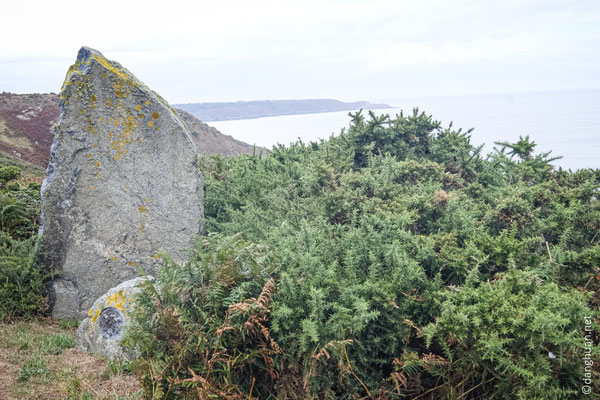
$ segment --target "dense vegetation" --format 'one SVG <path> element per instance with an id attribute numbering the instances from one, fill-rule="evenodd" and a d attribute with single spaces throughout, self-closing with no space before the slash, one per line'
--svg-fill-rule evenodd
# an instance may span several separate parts
<path id="1" fill-rule="evenodd" d="M 535 154 L 535 145 L 527 136 L 516 143 L 499 142 L 493 152 L 485 157 L 470 141 L 470 133 L 443 127 L 429 116 L 416 112 L 395 117 L 353 114 L 349 129 L 325 141 L 276 146 L 268 156 L 206 157 L 202 159 L 205 182 L 205 236 L 200 238 L 187 263 L 179 265 L 164 254 L 165 265 L 159 278 L 139 295 L 134 327 L 128 333 L 127 342 L 142 353 L 131 368 L 139 377 L 147 398 L 307 399 L 395 398 L 448 399 L 567 399 L 580 397 L 584 369 L 585 321 L 591 319 L 596 340 L 600 281 L 600 201 L 600 170 L 563 171 L 552 167 L 550 154 Z M 37 222 L 39 211 L 39 185 L 23 179 L 19 168 L 0 165 L 0 321 L 39 315 L 44 309 L 44 275 L 35 266 Z M 593 344 L 593 383 L 598 384 L 599 347 Z"/>
<path id="2" fill-rule="evenodd" d="M 487 156 L 470 143 L 470 131 L 444 129 L 432 117 L 416 112 L 395 117 L 353 114 L 349 129 L 325 141 L 276 146 L 268 156 L 204 157 L 206 233 L 183 266 L 165 258 L 165 266 L 155 286 L 150 284 L 138 300 L 136 324 L 127 337 L 143 354 L 133 365 L 149 398 L 209 398 L 348 399 L 355 398 L 534 399 L 576 398 L 581 395 L 585 315 L 597 321 L 600 254 L 600 201 L 600 170 L 566 171 L 552 168 L 550 154 L 535 154 L 535 145 L 527 136 L 516 143 L 501 143 Z M 593 382 L 600 383 L 596 361 Z M 597 345 L 592 358 L 600 362 Z"/>
<path id="3" fill-rule="evenodd" d="M 43 274 L 35 265 L 35 260 L 40 202 L 40 185 L 33 182 L 24 187 L 18 182 L 21 177 L 21 168 L 14 166 L 8 166 L 0 164 L 0 321 L 21 317 L 33 317 L 45 309 Z"/>

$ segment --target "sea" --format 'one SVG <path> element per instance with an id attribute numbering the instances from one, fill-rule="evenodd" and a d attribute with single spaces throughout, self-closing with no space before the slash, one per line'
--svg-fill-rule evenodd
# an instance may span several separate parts
<path id="1" fill-rule="evenodd" d="M 398 99 L 387 101 L 394 108 L 373 110 L 377 114 L 388 114 L 393 117 L 402 111 L 406 114 L 417 108 L 442 123 L 442 127 L 447 127 L 451 121 L 455 129 L 475 128 L 471 134 L 471 142 L 476 145 L 484 144 L 483 154 L 491 153 L 495 142 L 503 141 L 514 142 L 527 135 L 537 144 L 534 154 L 551 151 L 551 156 L 563 156 L 552 163 L 556 166 L 573 170 L 584 168 L 600 168 L 600 90 L 573 90 L 544 92 Z M 244 142 L 268 148 L 278 144 L 286 145 L 299 139 L 306 142 L 324 139 L 337 134 L 351 122 L 347 111 L 339 112 L 293 115 L 241 120 L 208 122 L 220 131 Z"/>

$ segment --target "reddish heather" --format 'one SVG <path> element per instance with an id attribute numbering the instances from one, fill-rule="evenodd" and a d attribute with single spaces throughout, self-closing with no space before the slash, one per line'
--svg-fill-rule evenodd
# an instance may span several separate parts
<path id="1" fill-rule="evenodd" d="M 9 132 L 2 132 L 5 140 L 0 140 L 0 150 L 18 157 L 43 168 L 47 166 L 49 159 L 50 148 L 53 138 L 53 129 L 59 118 L 58 95 L 54 94 L 22 94 L 0 93 L 0 116 Z M 11 138 L 26 138 L 31 144 L 31 148 L 8 144 L 7 141 L 11 142 Z"/>

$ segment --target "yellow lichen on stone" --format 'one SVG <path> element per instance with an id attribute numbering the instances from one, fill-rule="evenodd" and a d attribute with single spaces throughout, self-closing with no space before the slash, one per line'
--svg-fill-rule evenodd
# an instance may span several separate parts
<path id="1" fill-rule="evenodd" d="M 120 98 L 121 98 L 125 97 L 125 93 L 123 90 L 123 86 L 122 84 L 118 82 L 114 82 L 113 85 L 115 92 L 116 95 Z"/>
<path id="2" fill-rule="evenodd" d="M 66 93 L 68 86 L 72 86 L 73 84 L 72 78 L 75 73 L 79 73 L 79 67 L 81 64 L 80 60 L 77 60 L 74 64 L 70 66 L 67 72 L 65 79 L 61 88 L 60 97 L 60 99 L 64 99 L 63 100 L 67 98 L 67 94 Z M 66 105 L 69 102 L 65 102 Z"/>
<path id="3" fill-rule="evenodd" d="M 140 111 L 142 107 L 142 106 L 138 104 L 138 105 L 135 106 L 135 109 L 138 111 Z"/>
<path id="4" fill-rule="evenodd" d="M 125 304 L 129 303 L 131 302 L 129 297 L 126 292 L 122 289 L 120 291 L 115 293 L 108 297 L 108 299 L 106 305 L 107 307 L 111 306 L 123 312 L 126 312 L 125 307 L 124 309 Z"/>
<path id="5" fill-rule="evenodd" d="M 93 54 L 92 59 L 97 61 L 103 66 L 111 72 L 124 80 L 132 86 L 137 86 L 137 82 L 131 79 L 131 77 L 120 71 L 120 69 L 114 66 L 106 59 L 98 54 Z"/>
<path id="6" fill-rule="evenodd" d="M 154 121 L 149 121 L 147 124 L 150 128 L 154 126 Z"/>
<path id="7" fill-rule="evenodd" d="M 150 100 L 146 100 L 145 105 L 148 106 L 151 104 Z"/>
<path id="8" fill-rule="evenodd" d="M 159 117 L 159 113 L 157 112 L 153 112 L 152 114 L 152 118 L 155 120 L 157 120 Z"/>
<path id="9" fill-rule="evenodd" d="M 134 267 L 138 265 L 137 264 L 135 261 L 130 261 L 129 264 L 130 265 Z"/>
<path id="10" fill-rule="evenodd" d="M 93 323 L 95 323 L 97 319 L 98 319 L 100 315 L 102 310 L 101 307 L 98 307 L 95 312 L 91 308 L 89 312 L 90 320 Z"/>
<path id="11" fill-rule="evenodd" d="M 110 121 L 114 121 L 116 127 L 121 128 L 121 132 L 116 131 L 117 137 L 113 139 L 113 132 L 109 131 L 110 147 L 114 150 L 113 157 L 115 160 L 119 160 L 123 155 L 128 153 L 130 144 L 132 144 L 135 140 L 134 133 L 139 124 L 138 120 L 124 108 L 121 108 L 118 112 L 121 114 L 122 120 L 110 118 Z"/>
<path id="12" fill-rule="evenodd" d="M 96 98 L 96 96 L 92 94 L 90 97 L 90 106 L 93 108 L 95 108 Z"/>
<path id="13" fill-rule="evenodd" d="M 147 211 L 148 210 L 147 207 L 143 206 L 139 206 L 138 209 L 139 212 L 142 213 Z"/>

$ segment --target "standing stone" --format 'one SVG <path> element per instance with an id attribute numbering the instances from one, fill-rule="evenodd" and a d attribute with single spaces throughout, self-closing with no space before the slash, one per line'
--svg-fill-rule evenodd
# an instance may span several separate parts
<path id="1" fill-rule="evenodd" d="M 50 286 L 50 304 L 54 318 L 83 318 L 93 302 L 110 288 L 139 275 L 140 266 L 147 274 L 156 275 L 160 265 L 158 253 L 164 250 L 177 260 L 185 258 L 185 249 L 190 248 L 197 234 L 201 232 L 203 213 L 203 181 L 197 165 L 197 151 L 184 124 L 170 105 L 119 64 L 108 60 L 98 51 L 85 47 L 79 51 L 76 63 L 70 67 L 61 91 L 61 119 L 55 130 L 47 176 L 42 186 L 42 211 L 40 230 L 43 240 L 42 265 L 60 273 Z"/>

